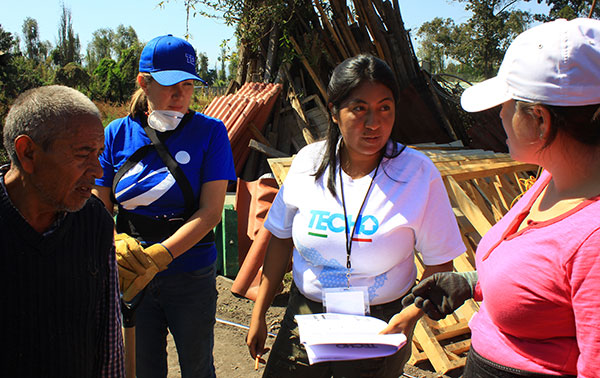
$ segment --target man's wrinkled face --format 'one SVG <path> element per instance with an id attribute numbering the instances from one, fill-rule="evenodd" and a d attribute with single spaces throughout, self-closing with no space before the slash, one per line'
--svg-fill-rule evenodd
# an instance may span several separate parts
<path id="1" fill-rule="evenodd" d="M 100 119 L 92 115 L 81 115 L 75 117 L 71 120 L 69 130 L 55 140 L 47 149 L 42 151 L 35 163 L 32 175 L 32 183 L 36 188 L 42 202 L 57 211 L 67 211 L 72 212 L 80 210 L 91 196 L 91 191 L 96 179 L 102 176 L 103 172 L 98 159 L 104 147 L 104 133 Z"/>

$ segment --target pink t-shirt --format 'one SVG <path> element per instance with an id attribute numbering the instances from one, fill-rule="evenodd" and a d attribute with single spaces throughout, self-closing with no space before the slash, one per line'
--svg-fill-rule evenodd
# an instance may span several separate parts
<path id="1" fill-rule="evenodd" d="M 480 310 L 469 323 L 472 333 L 472 347 L 482 356 L 500 364 L 524 370 L 549 374 L 567 374 L 582 377 L 600 377 L 600 196 L 584 202 L 572 210 L 556 218 L 542 222 L 530 222 L 526 228 L 516 232 L 535 200 L 551 179 L 551 175 L 545 171 L 537 182 L 509 212 L 484 236 L 477 249 L 476 262 L 479 275 L 475 298 L 483 301 Z"/>

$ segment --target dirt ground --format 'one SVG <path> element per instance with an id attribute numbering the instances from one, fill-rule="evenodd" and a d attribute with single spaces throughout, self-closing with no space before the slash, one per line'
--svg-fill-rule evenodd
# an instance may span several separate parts
<path id="1" fill-rule="evenodd" d="M 250 356 L 245 343 L 246 330 L 242 328 L 249 324 L 252 308 L 254 302 L 244 298 L 239 298 L 233 295 L 230 291 L 232 280 L 218 275 L 217 280 L 217 288 L 219 293 L 217 307 L 217 323 L 215 327 L 215 335 L 214 358 L 217 377 L 222 378 L 260 378 L 265 365 L 261 365 L 258 371 L 254 371 L 254 362 Z M 277 333 L 280 321 L 283 316 L 288 297 L 285 289 L 283 293 L 276 297 L 274 302 L 267 314 L 267 322 L 270 332 Z M 453 371 L 451 375 L 438 375 L 428 363 L 429 366 L 417 366 L 406 365 L 404 377 L 413 378 L 460 377 L 460 371 Z M 176 350 L 172 339 L 169 335 L 168 347 L 169 377 L 177 378 L 181 376 L 178 363 Z M 267 341 L 267 348 L 273 343 L 274 338 L 269 337 Z M 225 324 L 221 321 L 236 323 L 241 326 Z"/>

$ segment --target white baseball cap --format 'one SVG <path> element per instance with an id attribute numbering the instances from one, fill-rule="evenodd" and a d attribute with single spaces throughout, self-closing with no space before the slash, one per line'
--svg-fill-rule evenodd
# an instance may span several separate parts
<path id="1" fill-rule="evenodd" d="M 533 102 L 539 102 L 547 105 L 564 106 L 578 106 L 600 104 L 600 20 L 579 18 L 569 21 L 561 19 L 536 26 L 520 34 L 509 47 L 496 77 L 484 81 L 466 89 L 461 98 L 461 105 L 468 112 L 482 111 L 499 105 L 511 99 Z"/>

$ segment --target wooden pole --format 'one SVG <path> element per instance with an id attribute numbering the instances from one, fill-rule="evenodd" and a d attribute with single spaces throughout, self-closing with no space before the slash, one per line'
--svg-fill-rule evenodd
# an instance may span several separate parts
<path id="1" fill-rule="evenodd" d="M 320 0 L 314 0 L 314 3 L 318 10 L 322 21 L 329 31 L 334 41 L 338 47 L 340 53 L 345 60 L 350 57 L 347 47 L 344 45 L 330 21 L 328 17 L 320 3 Z"/>
<path id="2" fill-rule="evenodd" d="M 135 327 L 123 327 L 124 336 L 125 358 L 125 368 L 126 378 L 136 378 L 135 348 Z"/>
<path id="3" fill-rule="evenodd" d="M 304 56 L 302 51 L 300 47 L 294 38 L 290 36 L 290 40 L 294 48 L 298 54 L 303 64 L 309 73 L 311 77 L 321 93 L 322 97 L 325 99 L 327 98 L 327 94 L 325 88 L 325 87 L 310 65 L 308 61 Z"/>

